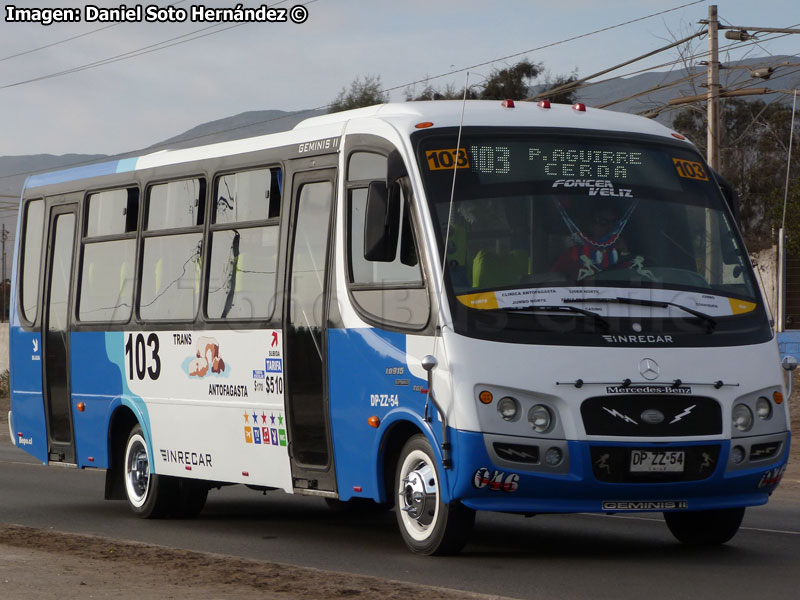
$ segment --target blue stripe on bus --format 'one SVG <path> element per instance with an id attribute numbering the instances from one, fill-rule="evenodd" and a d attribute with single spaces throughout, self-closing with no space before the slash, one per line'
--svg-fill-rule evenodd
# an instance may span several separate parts
<path id="1" fill-rule="evenodd" d="M 356 496 L 385 501 L 385 491 L 380 484 L 383 476 L 381 439 L 386 432 L 397 421 L 414 422 L 420 430 L 430 432 L 421 417 L 426 397 L 418 389 L 426 387 L 426 382 L 410 374 L 406 358 L 406 335 L 369 328 L 353 329 L 330 329 L 328 333 L 329 353 L 329 390 L 331 429 L 339 497 L 344 501 Z M 371 427 L 367 421 L 373 415 L 382 420 L 379 428 Z M 440 429 L 440 424 L 435 423 L 434 430 Z"/>
<path id="2" fill-rule="evenodd" d="M 130 158 L 128 159 L 92 164 L 74 168 L 38 174 L 30 176 L 26 182 L 26 189 L 84 179 L 119 173 L 128 172 L 135 170 L 138 158 Z"/>
<path id="3" fill-rule="evenodd" d="M 41 334 L 35 331 L 29 332 L 16 325 L 12 325 L 10 333 L 11 337 L 10 347 L 16 350 L 10 357 L 10 366 L 12 387 L 11 404 L 13 431 L 16 445 L 45 464 L 48 460 L 48 442 L 46 429 L 42 383 L 42 343 Z"/>
<path id="4" fill-rule="evenodd" d="M 109 451 L 107 434 L 113 414 L 120 406 L 125 406 L 133 412 L 143 428 L 151 458 L 153 455 L 149 415 L 143 399 L 132 393 L 127 383 L 124 360 L 124 332 L 77 332 L 70 335 L 71 368 L 70 372 L 71 382 L 73 417 L 76 445 L 76 458 L 79 467 L 89 467 L 108 468 Z M 76 408 L 78 402 L 85 402 L 85 411 L 79 412 Z M 89 457 L 95 458 L 93 462 L 88 461 Z"/>
<path id="5" fill-rule="evenodd" d="M 602 446 L 615 446 L 635 448 L 650 447 L 666 449 L 713 443 L 720 445 L 720 458 L 713 473 L 706 479 L 698 481 L 659 483 L 608 483 L 598 481 L 593 475 L 590 447 L 600 442 L 568 441 L 570 468 L 569 473 L 559 474 L 525 471 L 525 464 L 517 468 L 493 465 L 481 433 L 453 430 L 452 435 L 454 465 L 459 475 L 451 494 L 469 507 L 480 510 L 533 513 L 603 512 L 603 501 L 688 501 L 688 510 L 700 510 L 748 506 L 765 504 L 775 485 L 759 487 L 764 476 L 779 471 L 788 459 L 788 450 L 773 462 L 755 468 L 739 471 L 725 471 L 731 445 L 730 440 L 657 443 L 631 442 L 602 442 Z M 493 474 L 501 473 L 503 477 L 513 474 L 518 476 L 518 487 L 510 491 L 486 486 L 479 488 L 475 486 L 472 475 L 484 467 Z"/>

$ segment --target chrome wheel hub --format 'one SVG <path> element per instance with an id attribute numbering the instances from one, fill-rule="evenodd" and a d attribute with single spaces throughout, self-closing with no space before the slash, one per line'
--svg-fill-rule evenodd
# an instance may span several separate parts
<path id="1" fill-rule="evenodd" d="M 433 522 L 436 512 L 438 497 L 434 469 L 428 463 L 421 463 L 403 477 L 401 493 L 402 510 L 422 527 L 427 527 Z"/>
<path id="2" fill-rule="evenodd" d="M 149 483 L 149 462 L 146 450 L 143 446 L 139 445 L 132 449 L 129 455 L 128 476 L 129 488 L 137 499 L 143 499 L 146 495 Z"/>

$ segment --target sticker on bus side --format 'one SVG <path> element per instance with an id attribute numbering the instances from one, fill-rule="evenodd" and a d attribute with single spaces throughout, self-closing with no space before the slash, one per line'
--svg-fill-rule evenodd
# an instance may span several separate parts
<path id="1" fill-rule="evenodd" d="M 466 148 L 462 147 L 457 150 L 453 149 L 430 150 L 426 152 L 426 159 L 428 163 L 429 170 L 433 171 L 438 170 L 452 170 L 455 163 L 455 168 L 460 169 L 469 169 L 470 165 L 467 153 Z"/>
<path id="2" fill-rule="evenodd" d="M 703 181 L 708 181 L 708 176 L 702 164 L 698 162 L 686 160 L 678 158 L 672 158 L 677 172 L 680 177 L 685 178 Z"/>
<path id="3" fill-rule="evenodd" d="M 116 351 L 118 366 L 123 370 L 130 396 L 140 398 L 149 421 L 150 439 L 154 449 L 153 468 L 159 474 L 274 487 L 290 491 L 293 485 L 288 453 L 288 436 L 284 389 L 283 348 L 280 330 L 221 330 L 195 331 L 132 331 L 113 338 L 120 346 Z"/>

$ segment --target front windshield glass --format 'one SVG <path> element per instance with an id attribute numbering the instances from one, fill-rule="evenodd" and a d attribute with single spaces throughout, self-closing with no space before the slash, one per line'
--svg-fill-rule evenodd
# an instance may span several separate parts
<path id="1" fill-rule="evenodd" d="M 447 239 L 447 280 L 454 299 L 472 309 L 519 308 L 570 304 L 609 315 L 653 314 L 652 308 L 598 302 L 591 307 L 592 299 L 633 298 L 678 303 L 717 318 L 754 312 L 759 302 L 747 256 L 727 212 L 720 190 L 697 153 L 685 146 L 584 135 L 496 135 L 465 129 L 457 152 L 455 135 L 430 135 L 418 144 L 418 158 L 432 215 L 438 222 L 440 251 Z"/>

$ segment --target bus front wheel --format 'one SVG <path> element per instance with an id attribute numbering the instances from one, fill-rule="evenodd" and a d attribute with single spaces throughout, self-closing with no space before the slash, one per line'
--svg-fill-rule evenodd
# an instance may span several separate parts
<path id="1" fill-rule="evenodd" d="M 400 453 L 395 477 L 396 503 L 396 514 L 399 527 L 405 542 L 414 553 L 426 555 L 444 555 L 458 553 L 466 543 L 474 524 L 475 512 L 458 502 L 444 503 L 441 496 L 439 473 L 433 451 L 426 437 L 418 433 L 408 440 Z"/>
<path id="2" fill-rule="evenodd" d="M 664 517 L 668 527 L 675 538 L 684 544 L 693 545 L 718 545 L 726 543 L 735 536 L 741 524 L 746 508 L 730 508 L 704 511 L 680 512 L 665 512 Z"/>
<path id="3" fill-rule="evenodd" d="M 126 497 L 130 508 L 137 515 L 143 518 L 157 518 L 165 516 L 171 509 L 177 492 L 174 479 L 151 473 L 151 459 L 141 426 L 137 424 L 130 432 L 125 450 L 124 467 L 124 480 Z"/>

